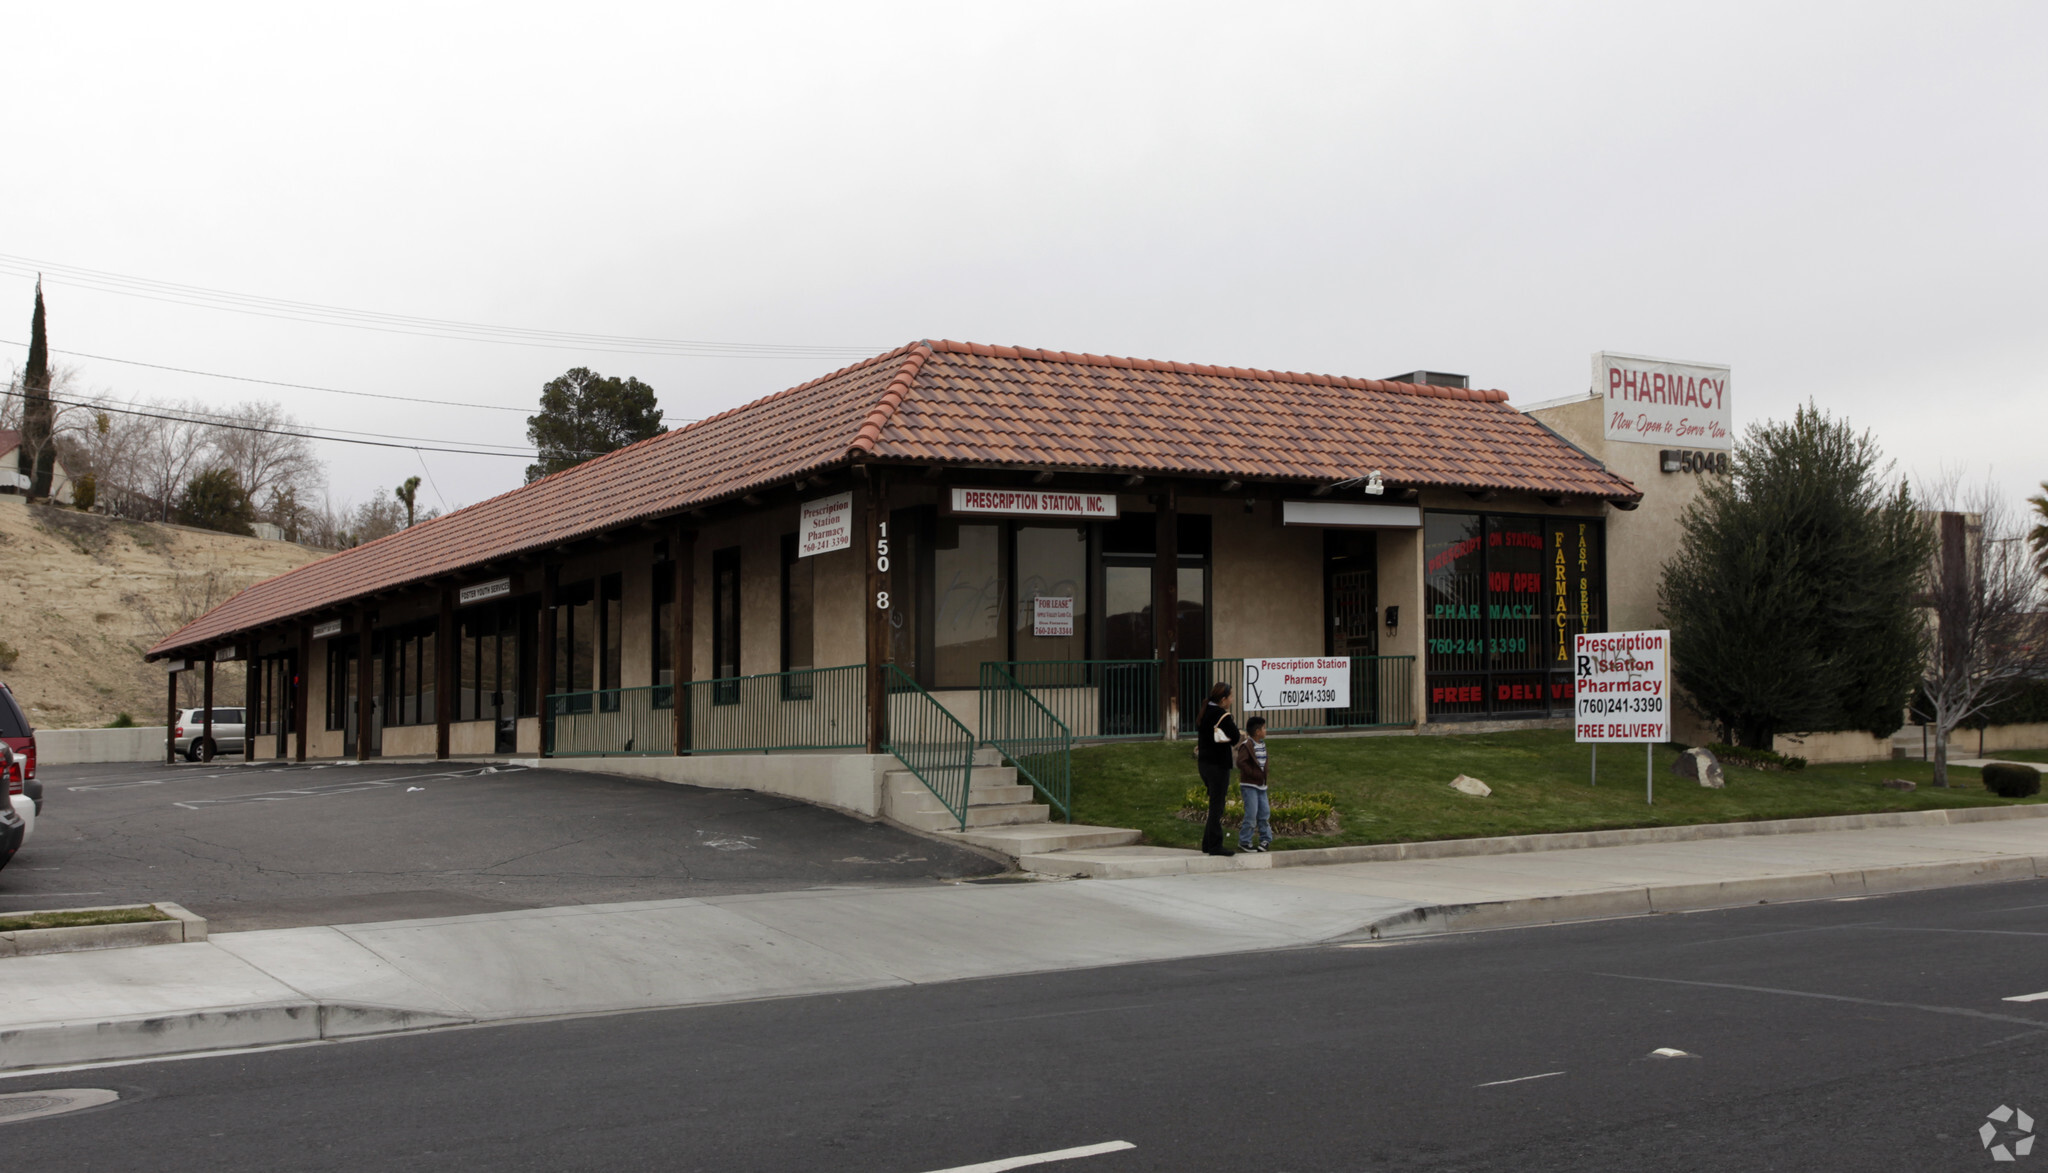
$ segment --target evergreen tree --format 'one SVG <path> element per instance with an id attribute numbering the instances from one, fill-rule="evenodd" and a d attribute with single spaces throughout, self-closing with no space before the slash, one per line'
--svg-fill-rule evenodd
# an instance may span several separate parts
<path id="1" fill-rule="evenodd" d="M 236 472 L 220 465 L 204 470 L 187 483 L 178 503 L 178 513 L 183 524 L 252 537 L 255 512 Z"/>
<path id="2" fill-rule="evenodd" d="M 603 377 L 586 368 L 574 368 L 543 386 L 539 414 L 528 418 L 529 441 L 539 450 L 540 460 L 526 469 L 529 483 L 591 458 L 665 432 L 653 389 L 635 378 Z"/>
<path id="3" fill-rule="evenodd" d="M 54 412 L 50 397 L 51 373 L 49 369 L 45 305 L 39 278 L 36 284 L 29 353 L 24 381 L 24 403 L 21 451 L 29 458 L 31 482 L 28 495 L 31 500 L 47 499 L 51 492 L 55 461 Z"/>
<path id="4" fill-rule="evenodd" d="M 1904 483 L 1890 484 L 1891 469 L 1872 438 L 1808 405 L 1789 422 L 1758 425 L 1738 444 L 1729 476 L 1708 478 L 1680 521 L 1685 532 L 1680 551 L 1665 568 L 1659 598 L 1673 634 L 1674 673 L 1690 704 L 1740 744 L 1768 748 L 1776 733 L 1860 729 L 1882 737 L 1896 731 L 1925 657 L 1925 631 L 1915 603 L 1935 542 Z"/>

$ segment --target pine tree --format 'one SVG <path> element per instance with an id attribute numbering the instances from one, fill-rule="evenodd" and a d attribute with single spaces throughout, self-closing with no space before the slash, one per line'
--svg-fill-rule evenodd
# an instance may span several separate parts
<path id="1" fill-rule="evenodd" d="M 1933 551 L 1933 536 L 1904 484 L 1889 484 L 1891 472 L 1874 440 L 1810 405 L 1798 410 L 1791 422 L 1758 425 L 1738 444 L 1729 477 L 1709 478 L 1680 521 L 1685 532 L 1680 551 L 1664 569 L 1659 599 L 1673 633 L 1674 672 L 1689 704 L 1741 744 L 1768 749 L 1776 733 L 1863 729 L 1881 738 L 1897 730 L 1927 651 L 1916 599 Z"/>
<path id="2" fill-rule="evenodd" d="M 51 492 L 55 458 L 53 405 L 50 398 L 51 374 L 49 369 L 45 306 L 39 278 L 36 286 L 29 353 L 24 383 L 24 406 L 21 450 L 31 460 L 29 496 L 30 500 L 47 499 Z"/>
<path id="3" fill-rule="evenodd" d="M 574 368 L 543 386 L 539 414 L 528 418 L 528 439 L 538 450 L 540 460 L 526 469 L 529 482 L 573 466 L 591 458 L 665 432 L 653 389 L 636 378 L 605 377 L 586 368 Z"/>

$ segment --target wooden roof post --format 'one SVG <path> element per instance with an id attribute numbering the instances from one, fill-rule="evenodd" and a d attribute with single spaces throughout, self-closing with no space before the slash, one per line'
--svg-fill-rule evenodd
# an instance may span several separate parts
<path id="1" fill-rule="evenodd" d="M 1154 637 L 1160 673 L 1161 732 L 1163 740 L 1175 740 L 1178 735 L 1180 714 L 1178 645 L 1178 598 L 1177 501 L 1174 487 L 1167 485 L 1158 498 L 1154 569 Z"/>
<path id="2" fill-rule="evenodd" d="M 887 484 L 884 472 L 863 465 L 867 481 L 864 497 L 864 548 L 866 588 L 864 597 L 867 716 L 867 753 L 880 754 L 888 740 L 888 692 L 887 665 L 890 654 L 890 592 Z"/>
<path id="3" fill-rule="evenodd" d="M 672 579 L 671 630 L 673 749 L 676 755 L 688 755 L 691 735 L 690 706 L 692 691 L 688 686 L 694 678 L 694 578 L 696 566 L 695 531 L 678 525 L 671 538 Z"/>
<path id="4" fill-rule="evenodd" d="M 179 670 L 171 669 L 166 672 L 168 684 L 166 733 L 166 765 L 174 764 L 176 760 L 176 727 L 178 723 L 179 708 L 178 684 Z"/>
<path id="5" fill-rule="evenodd" d="M 556 646 L 556 592 L 559 567 L 551 560 L 543 563 L 538 636 L 539 647 L 536 656 L 538 705 L 537 712 L 540 723 L 540 756 L 547 757 L 551 748 L 552 718 L 549 699 L 555 688 Z"/>
<path id="6" fill-rule="evenodd" d="M 259 661 L 256 655 L 257 642 L 254 637 L 248 637 L 248 646 L 242 657 L 245 673 L 243 728 L 243 756 L 245 762 L 254 762 L 257 739 L 254 735 L 259 704 L 265 699 L 261 694 L 261 683 L 257 669 Z"/>
<path id="7" fill-rule="evenodd" d="M 356 760 L 367 760 L 371 756 L 371 747 L 374 697 L 373 662 L 373 644 L 371 626 L 371 614 L 365 605 L 357 608 L 358 641 L 356 727 Z"/>
<path id="8" fill-rule="evenodd" d="M 440 593 L 440 611 L 436 640 L 436 699 L 435 708 L 437 761 L 450 758 L 450 730 L 454 696 L 454 670 L 458 643 L 455 637 L 454 587 L 444 586 Z"/>
<path id="9" fill-rule="evenodd" d="M 203 760 L 211 760 L 213 753 L 213 717 L 215 668 L 214 649 L 207 648 L 203 671 L 203 707 L 202 716 L 203 742 L 197 743 L 199 747 L 199 757 Z"/>
<path id="10" fill-rule="evenodd" d="M 302 763 L 307 760 L 309 731 L 310 689 L 310 669 L 312 648 L 311 623 L 300 623 L 299 628 L 298 653 L 293 667 L 291 696 L 292 710 L 292 726 L 295 731 L 295 742 L 293 753 L 295 760 Z"/>

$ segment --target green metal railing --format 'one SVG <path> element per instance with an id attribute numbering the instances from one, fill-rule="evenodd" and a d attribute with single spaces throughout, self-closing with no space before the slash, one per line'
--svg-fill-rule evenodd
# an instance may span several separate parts
<path id="1" fill-rule="evenodd" d="M 1073 733 L 1064 722 L 1020 684 L 1001 664 L 983 663 L 981 677 L 979 726 L 982 742 L 997 748 L 1061 817 L 1071 822 L 1071 781 Z"/>
<path id="2" fill-rule="evenodd" d="M 549 756 L 662 755 L 674 753 L 674 707 L 679 692 L 684 706 L 684 751 L 692 753 L 750 751 L 857 749 L 865 747 L 865 668 L 860 665 L 694 681 L 679 685 L 550 694 L 544 709 L 543 743 Z"/>
<path id="3" fill-rule="evenodd" d="M 1158 660 L 985 661 L 980 680 L 984 698 L 1011 688 L 1022 689 L 1041 705 L 1079 741 L 1158 739 L 1161 735 L 1160 665 Z M 1243 659 L 1185 659 L 1178 663 L 1181 736 L 1191 736 L 1203 703 L 1214 683 L 1229 682 L 1237 699 L 1232 708 L 1241 722 L 1254 715 L 1265 716 L 1272 733 L 1297 733 L 1414 725 L 1414 656 L 1351 657 L 1351 704 L 1343 709 L 1260 712 L 1243 708 Z"/>
<path id="4" fill-rule="evenodd" d="M 946 810 L 957 818 L 963 831 L 966 826 L 976 738 L 963 724 L 893 663 L 887 665 L 887 737 L 883 749 L 897 757 L 940 801 Z"/>

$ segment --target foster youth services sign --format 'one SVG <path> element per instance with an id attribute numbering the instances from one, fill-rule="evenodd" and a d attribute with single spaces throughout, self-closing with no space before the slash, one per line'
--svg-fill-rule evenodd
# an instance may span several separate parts
<path id="1" fill-rule="evenodd" d="M 1301 658 L 1244 659 L 1244 710 L 1267 712 L 1350 707 L 1350 659 L 1346 657 L 1299 657 Z"/>
<path id="2" fill-rule="evenodd" d="M 1577 634 L 1574 656 L 1575 690 L 1575 740 L 1581 743 L 1657 743 L 1670 741 L 1669 658 L 1670 632 L 1658 630 Z"/>
<path id="3" fill-rule="evenodd" d="M 1730 367 L 1687 363 L 1602 351 L 1593 356 L 1593 391 L 1605 397 L 1605 435 L 1607 439 L 1695 449 L 1732 449 L 1732 427 L 1728 399 Z"/>

